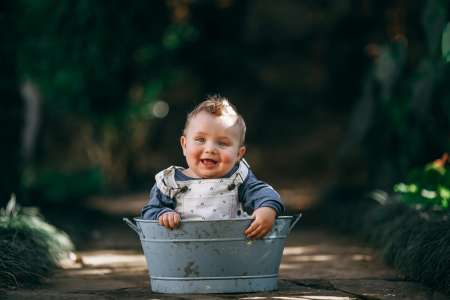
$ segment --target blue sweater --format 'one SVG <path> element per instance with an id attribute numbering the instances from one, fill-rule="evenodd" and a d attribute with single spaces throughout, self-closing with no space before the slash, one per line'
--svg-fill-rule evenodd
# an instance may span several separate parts
<path id="1" fill-rule="evenodd" d="M 251 170 L 249 169 L 248 175 L 242 184 L 238 188 L 238 196 L 243 208 L 248 215 L 251 215 L 255 209 L 262 207 L 270 207 L 274 209 L 278 216 L 284 214 L 285 210 L 279 194 L 269 185 L 257 179 Z M 162 193 L 155 183 L 150 192 L 150 197 L 149 201 L 142 210 L 142 218 L 144 219 L 157 220 L 161 214 L 170 211 L 175 211 L 176 199 L 170 198 Z M 184 175 L 180 170 L 176 169 L 175 172 L 175 181 L 181 181 L 194 180 L 194 178 Z M 237 165 L 223 178 L 228 178 L 235 173 L 239 165 Z"/>

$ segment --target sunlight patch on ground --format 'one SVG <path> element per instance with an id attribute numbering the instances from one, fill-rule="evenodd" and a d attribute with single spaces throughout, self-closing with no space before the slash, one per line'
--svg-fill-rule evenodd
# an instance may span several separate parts
<path id="1" fill-rule="evenodd" d="M 82 259 L 85 265 L 94 266 L 102 266 L 106 265 L 112 267 L 118 267 L 127 266 L 127 267 L 142 266 L 140 265 L 146 266 L 145 258 L 143 255 L 134 253 L 125 253 L 118 251 L 89 251 L 91 252 L 81 253 Z"/>
<path id="2" fill-rule="evenodd" d="M 335 260 L 338 257 L 335 255 L 304 255 L 300 256 L 297 256 L 289 258 L 288 262 L 319 262 Z"/>
<path id="3" fill-rule="evenodd" d="M 305 299 L 314 300 L 349 300 L 356 299 L 358 298 L 343 296 L 307 296 L 303 298 Z"/>
<path id="4" fill-rule="evenodd" d="M 301 264 L 287 264 L 281 263 L 279 268 L 281 269 L 279 270 L 296 270 L 300 268 L 301 266 Z"/>
<path id="5" fill-rule="evenodd" d="M 356 254 L 351 256 L 352 260 L 357 261 L 372 261 L 373 259 L 374 258 L 370 255 L 368 255 Z"/>
<path id="6" fill-rule="evenodd" d="M 133 251 L 102 250 L 100 251 L 92 251 L 80 252 L 72 254 L 71 257 L 60 262 L 61 267 L 69 272 L 68 274 L 75 275 L 104 275 L 114 273 L 118 273 L 125 274 L 132 273 L 136 274 L 142 272 L 147 273 L 147 265 L 144 256 Z"/>
<path id="7" fill-rule="evenodd" d="M 240 298 L 238 299 L 245 300 L 257 300 L 267 299 L 288 300 L 347 300 L 358 299 L 356 298 L 344 296 L 312 296 L 300 295 L 298 296 L 290 295 L 288 296 L 283 296 L 263 297 L 257 297 L 259 296 L 253 297 L 246 297 Z"/>
<path id="8" fill-rule="evenodd" d="M 283 255 L 300 255 L 310 253 L 317 253 L 318 249 L 318 247 L 316 246 L 286 246 L 283 251 Z"/>
<path id="9" fill-rule="evenodd" d="M 104 275 L 112 273 L 112 271 L 111 269 L 101 268 L 98 268 L 94 269 L 84 269 L 70 270 L 68 274 L 71 275 Z"/>
<path id="10" fill-rule="evenodd" d="M 298 299 L 307 300 L 345 300 L 358 299 L 356 298 L 352 298 L 344 296 L 274 296 L 276 297 L 271 297 L 270 299 L 289 300 L 300 300 Z"/>

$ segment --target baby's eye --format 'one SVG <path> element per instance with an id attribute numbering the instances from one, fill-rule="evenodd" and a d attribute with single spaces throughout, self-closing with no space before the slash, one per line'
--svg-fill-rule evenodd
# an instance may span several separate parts
<path id="1" fill-rule="evenodd" d="M 229 142 L 223 141 L 219 141 L 218 144 L 220 146 L 225 147 L 229 145 Z"/>
<path id="2" fill-rule="evenodd" d="M 205 138 L 201 137 L 198 137 L 194 138 L 194 141 L 200 143 L 204 143 L 205 142 Z"/>

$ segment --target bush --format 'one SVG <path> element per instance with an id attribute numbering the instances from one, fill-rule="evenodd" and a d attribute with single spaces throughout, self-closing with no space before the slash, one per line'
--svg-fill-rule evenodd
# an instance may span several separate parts
<path id="1" fill-rule="evenodd" d="M 59 259 L 67 255 L 73 248 L 72 243 L 67 235 L 44 221 L 35 208 L 21 208 L 16 206 L 14 197 L 12 197 L 6 208 L 0 210 L 0 288 L 13 287 L 17 287 L 37 283 L 51 274 L 58 266 Z"/>
<path id="2" fill-rule="evenodd" d="M 324 214 L 323 221 L 342 232 L 355 234 L 379 250 L 387 263 L 393 266 L 411 280 L 417 281 L 450 294 L 450 255 L 450 215 L 447 211 L 441 210 L 436 211 L 430 207 L 408 205 L 397 195 L 391 195 L 382 191 L 376 191 L 367 196 L 362 193 L 351 189 L 337 189 L 329 193 L 319 210 Z"/>
<path id="3" fill-rule="evenodd" d="M 412 171 L 408 177 L 405 184 L 404 182 L 394 185 L 394 191 L 400 194 L 400 199 L 408 204 L 417 205 L 423 207 L 444 210 L 449 210 L 450 194 L 450 170 L 448 162 L 448 155 L 446 152 L 441 159 L 436 160 L 431 163 L 427 164 L 424 168 Z"/>

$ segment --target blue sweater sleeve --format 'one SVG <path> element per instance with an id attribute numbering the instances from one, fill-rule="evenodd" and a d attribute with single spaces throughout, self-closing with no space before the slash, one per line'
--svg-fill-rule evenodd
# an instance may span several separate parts
<path id="1" fill-rule="evenodd" d="M 269 207 L 273 208 L 277 212 L 277 216 L 281 215 L 285 213 L 285 209 L 284 205 L 281 200 L 280 195 L 269 185 L 257 179 L 250 169 L 247 177 L 244 181 L 239 187 L 239 199 L 243 206 L 243 208 L 247 213 L 247 214 L 251 215 L 255 209 L 262 207 Z"/>
<path id="2" fill-rule="evenodd" d="M 172 199 L 161 193 L 156 184 L 155 183 L 150 192 L 149 200 L 147 204 L 143 207 L 141 215 L 142 219 L 157 220 L 160 215 L 166 212 L 175 210 L 176 202 L 174 199 Z"/>

